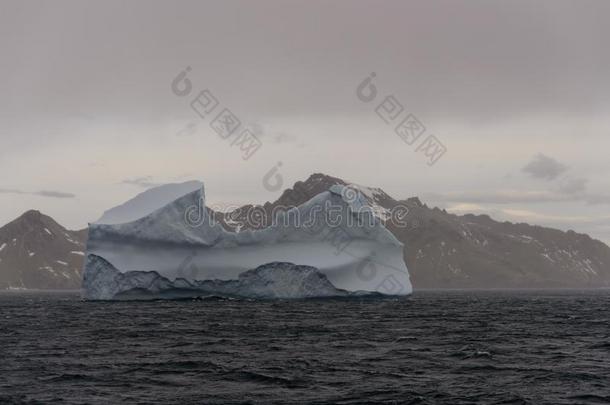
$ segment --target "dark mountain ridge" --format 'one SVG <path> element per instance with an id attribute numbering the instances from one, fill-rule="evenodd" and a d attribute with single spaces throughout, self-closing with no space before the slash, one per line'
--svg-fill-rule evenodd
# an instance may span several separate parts
<path id="1" fill-rule="evenodd" d="M 416 197 L 400 200 L 396 200 L 380 189 L 354 185 L 365 197 L 371 205 L 389 211 L 399 204 L 408 207 L 407 227 L 397 227 L 389 220 L 385 225 L 404 245 L 404 256 L 414 288 L 577 288 L 610 287 L 610 248 L 602 242 L 583 234 L 521 223 L 499 222 L 486 215 L 454 215 L 438 208 L 430 208 Z M 267 202 L 262 207 L 270 220 L 274 207 L 299 205 L 335 184 L 348 185 L 347 181 L 320 173 L 315 173 L 303 182 L 296 182 L 292 188 L 286 189 L 276 202 Z M 226 222 L 228 227 L 244 223 L 250 206 L 245 206 L 227 215 L 232 220 Z"/>
<path id="2" fill-rule="evenodd" d="M 398 227 L 389 220 L 385 225 L 404 245 L 404 256 L 414 288 L 587 288 L 610 287 L 610 248 L 602 242 L 583 234 L 521 223 L 499 222 L 486 215 L 454 215 L 438 208 L 430 208 L 416 197 L 400 200 L 396 200 L 380 189 L 353 185 L 381 215 L 399 205 L 408 207 L 407 227 Z M 69 231 L 38 211 L 28 211 L 18 219 L 0 228 L 0 288 L 80 288 L 86 238 L 86 231 Z M 274 208 L 296 206 L 337 184 L 349 185 L 345 180 L 315 172 L 307 180 L 296 182 L 293 187 L 285 190 L 277 200 L 255 207 L 267 214 L 264 218 L 270 220 Z M 229 213 L 213 213 L 228 230 L 248 229 L 247 214 L 253 205 L 247 205 Z M 266 227 L 265 221 L 259 221 L 257 227 Z"/>
<path id="3" fill-rule="evenodd" d="M 38 211 L 30 210 L 11 222 L 0 228 L 0 289 L 15 288 L 42 289 L 73 289 L 80 288 L 81 280 L 81 275 L 87 231 L 71 231 L 64 228 L 50 217 L 42 214 Z"/>

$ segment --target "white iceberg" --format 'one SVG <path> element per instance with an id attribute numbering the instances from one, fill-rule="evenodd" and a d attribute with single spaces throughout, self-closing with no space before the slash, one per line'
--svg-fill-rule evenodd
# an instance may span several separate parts
<path id="1" fill-rule="evenodd" d="M 403 245 L 388 231 L 362 196 L 343 186 L 333 186 L 300 206 L 276 215 L 272 224 L 262 229 L 231 232 L 213 221 L 214 214 L 205 206 L 203 188 L 187 194 L 138 220 L 122 224 L 90 224 L 83 284 L 83 297 L 91 300 L 175 298 L 215 295 L 250 298 L 300 298 L 361 295 L 368 294 L 407 295 L 413 292 L 403 257 Z"/>
<path id="2" fill-rule="evenodd" d="M 112 208 L 104 212 L 102 216 L 95 222 L 99 224 L 116 224 L 130 222 L 138 219 L 164 206 L 187 193 L 201 188 L 203 183 L 196 181 L 188 181 L 181 183 L 171 183 L 153 187 L 137 195 L 133 198 L 118 206 Z"/>

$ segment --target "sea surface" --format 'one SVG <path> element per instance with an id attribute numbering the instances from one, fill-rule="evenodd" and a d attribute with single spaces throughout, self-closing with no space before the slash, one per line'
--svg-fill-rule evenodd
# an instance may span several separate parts
<path id="1" fill-rule="evenodd" d="M 157 302 L 82 302 L 78 295 L 63 293 L 0 293 L 0 403 L 143 403 L 306 403 L 497 404 L 591 404 L 610 403 L 610 291 L 569 291 L 421 291 L 406 299 L 282 301 L 232 301 L 224 300 Z"/>

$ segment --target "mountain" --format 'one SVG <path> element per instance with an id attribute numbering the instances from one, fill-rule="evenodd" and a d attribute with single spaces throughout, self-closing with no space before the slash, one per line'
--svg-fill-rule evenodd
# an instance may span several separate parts
<path id="1" fill-rule="evenodd" d="M 96 223 L 105 224 L 116 224 L 130 222 L 145 216 L 190 192 L 201 188 L 204 184 L 196 180 L 187 182 L 166 184 L 151 188 L 135 196 L 135 197 L 120 205 L 104 212 L 102 216 Z"/>
<path id="2" fill-rule="evenodd" d="M 499 222 L 485 215 L 454 215 L 437 208 L 430 208 L 415 197 L 398 201 L 380 189 L 351 185 L 361 192 L 381 218 L 401 203 L 409 208 L 406 228 L 399 228 L 388 222 L 387 227 L 404 245 L 403 254 L 414 288 L 479 288 L 610 287 L 610 247 L 584 234 L 519 223 Z M 30 211 L 0 229 L 0 289 L 8 287 L 47 288 L 80 288 L 80 274 L 84 258 L 77 253 L 84 251 L 86 231 L 67 231 L 50 218 L 35 211 Z M 348 185 L 348 181 L 322 174 L 314 174 L 305 181 L 300 181 L 284 191 L 278 200 L 257 207 L 270 215 L 275 206 L 297 206 L 335 185 Z M 247 218 L 251 204 L 229 213 L 213 213 L 225 228 L 232 230 L 248 229 Z M 259 228 L 267 225 L 261 221 Z M 138 216 L 137 210 L 131 216 Z"/>
<path id="3" fill-rule="evenodd" d="M 385 225 L 404 245 L 404 256 L 414 288 L 523 288 L 610 287 L 610 248 L 602 242 L 572 231 L 564 231 L 521 223 L 498 222 L 486 215 L 454 215 L 438 208 L 430 208 L 415 197 L 404 200 L 396 200 L 380 189 L 352 184 L 368 201 L 380 217 L 387 216 L 391 210 L 399 204 L 408 207 L 407 227 L 397 227 L 390 220 Z M 293 206 L 298 205 L 334 184 L 349 185 L 345 180 L 318 173 L 311 176 L 304 182 L 296 182 L 292 188 L 285 190 L 277 201 L 265 203 L 261 208 L 267 213 L 266 218 L 271 218 L 271 213 L 278 205 Z M 225 214 L 219 220 L 228 228 L 247 229 L 247 215 L 252 206 L 245 206 L 233 212 Z"/>
<path id="4" fill-rule="evenodd" d="M 87 231 L 70 231 L 61 226 L 50 217 L 42 214 L 38 211 L 30 210 L 11 222 L 0 228 L 0 289 L 13 288 L 44 289 L 76 289 L 81 287 L 81 275 Z"/>

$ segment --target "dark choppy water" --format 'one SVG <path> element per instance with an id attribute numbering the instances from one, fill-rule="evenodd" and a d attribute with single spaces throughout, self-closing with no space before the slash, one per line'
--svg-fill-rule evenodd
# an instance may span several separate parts
<path id="1" fill-rule="evenodd" d="M 219 301 L 83 303 L 74 295 L 0 294 L 0 403 L 22 402 L 65 403 L 329 403 L 361 403 L 464 404 L 476 403 L 513 404 L 591 404 L 610 403 L 610 292 L 420 292 L 407 299 L 360 301 L 252 302 Z"/>

